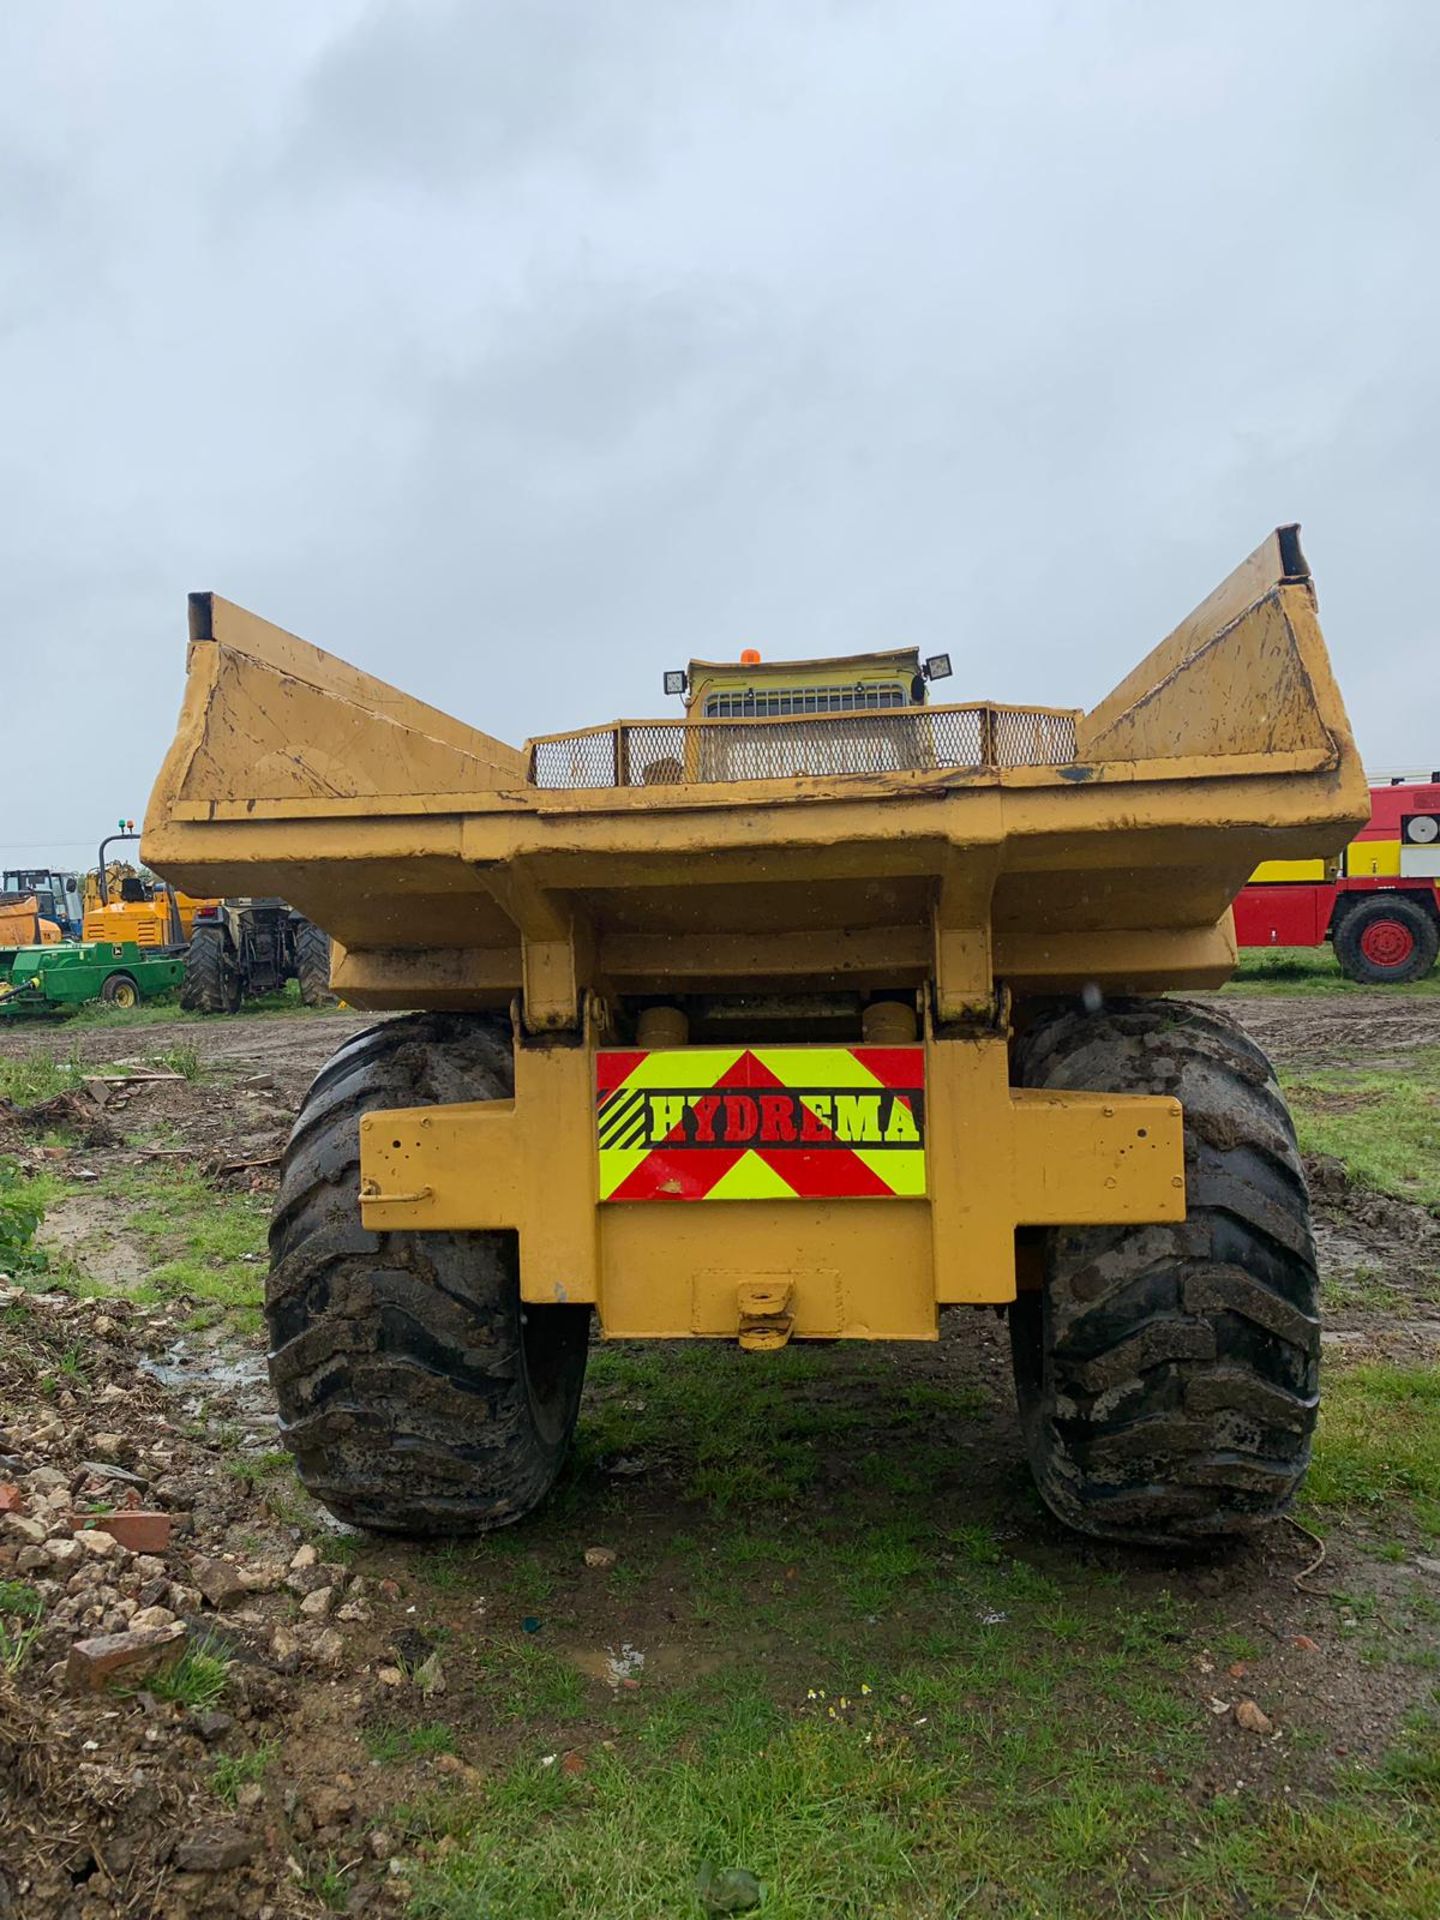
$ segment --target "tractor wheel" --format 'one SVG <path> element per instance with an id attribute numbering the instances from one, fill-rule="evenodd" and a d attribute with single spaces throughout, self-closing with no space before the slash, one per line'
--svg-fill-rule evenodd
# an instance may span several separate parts
<path id="1" fill-rule="evenodd" d="M 1366 984 L 1403 984 L 1426 976 L 1434 964 L 1440 943 L 1440 925 L 1422 906 L 1400 894 L 1377 894 L 1361 905 L 1350 908 L 1337 926 L 1333 941 L 1336 957 L 1343 973 L 1351 980 Z"/>
<path id="2" fill-rule="evenodd" d="M 139 1005 L 140 995 L 138 985 L 132 976 L 122 973 L 108 975 L 101 986 L 100 997 L 103 1002 L 125 1010 Z"/>
<path id="3" fill-rule="evenodd" d="M 272 1265 L 267 1294 L 271 1379 L 279 1403 L 282 1431 L 307 1489 L 339 1519 L 374 1530 L 421 1536 L 499 1527 L 520 1519 L 544 1498 L 559 1472 L 573 1434 L 587 1358 L 589 1307 L 523 1305 L 519 1294 L 517 1237 L 502 1232 L 369 1232 L 359 1217 L 359 1117 L 378 1109 L 510 1097 L 514 1088 L 509 1028 L 493 1018 L 423 1014 L 392 1020 L 349 1041 L 316 1077 L 290 1136 L 270 1238 Z"/>
<path id="4" fill-rule="evenodd" d="M 1286 1510 L 1305 1475 L 1318 1406 L 1318 1283 L 1307 1190 L 1290 1117 L 1266 1058 L 1240 1029 L 1214 1013 L 1179 1001 L 1117 1001 L 1096 1015 L 1068 1011 L 1033 1028 L 1018 1047 L 1018 1081 L 1033 1088 L 1171 1094 L 1183 1103 L 1187 1208 L 1185 1223 L 1050 1229 L 1044 1233 L 1043 1284 L 1020 1295 L 1010 1313 L 1017 1396 L 1034 1474 L 1047 1505 L 1067 1524 L 1108 1539 L 1172 1546 L 1245 1531 Z"/>
<path id="5" fill-rule="evenodd" d="M 336 996 L 330 991 L 330 974 L 331 956 L 329 936 L 309 921 L 300 921 L 295 925 L 294 940 L 295 968 L 303 1004 L 310 1007 L 334 1005 Z"/>
<path id="6" fill-rule="evenodd" d="M 185 954 L 180 999 L 182 1009 L 211 1014 L 232 1013 L 238 1010 L 242 998 L 239 981 L 226 949 L 225 933 L 218 927 L 195 929 Z"/>

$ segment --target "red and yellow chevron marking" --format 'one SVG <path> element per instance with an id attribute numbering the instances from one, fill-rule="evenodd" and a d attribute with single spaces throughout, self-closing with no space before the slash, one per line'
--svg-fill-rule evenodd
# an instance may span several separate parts
<path id="1" fill-rule="evenodd" d="M 613 1202 L 924 1197 L 926 1191 L 924 1047 L 726 1047 L 644 1051 L 604 1050 L 597 1054 L 596 1111 L 600 1200 Z"/>

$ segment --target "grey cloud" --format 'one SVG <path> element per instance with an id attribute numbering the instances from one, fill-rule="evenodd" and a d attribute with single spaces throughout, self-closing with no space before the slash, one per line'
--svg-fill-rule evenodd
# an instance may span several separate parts
<path id="1" fill-rule="evenodd" d="M 1433 215 L 1440 189 L 1432 110 L 1440 75 L 1440 12 L 1419 0 L 1373 8 L 1222 5 L 1182 12 L 1126 1 L 975 8 L 928 0 L 340 4 L 320 11 L 267 0 L 236 10 L 143 0 L 117 14 L 56 0 L 40 13 L 0 12 L 0 615 L 7 714 L 64 715 L 64 728 L 22 725 L 1 838 L 88 846 L 112 813 L 139 812 L 179 703 L 186 589 L 210 586 L 507 737 L 660 706 L 658 673 L 680 659 L 754 643 L 772 655 L 910 641 L 955 653 L 958 693 L 1090 701 L 1280 519 L 1302 519 L 1337 665 L 1365 752 L 1378 765 L 1433 757 L 1435 619 L 1424 561 L 1440 511 Z"/>
<path id="2" fill-rule="evenodd" d="M 441 190 L 493 173 L 510 174 L 537 158 L 582 157 L 591 165 L 617 163 L 643 145 L 649 130 L 631 108 L 637 82 L 682 31 L 683 9 L 654 0 L 615 5 L 614 0 L 529 0 L 517 7 L 500 0 L 392 0 L 368 10 L 317 60 L 298 93 L 298 118 L 281 158 L 280 176 L 355 192 L 377 178 Z"/>

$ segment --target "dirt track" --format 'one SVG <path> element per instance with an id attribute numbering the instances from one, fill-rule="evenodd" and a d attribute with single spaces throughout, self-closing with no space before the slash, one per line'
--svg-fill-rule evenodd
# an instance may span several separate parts
<path id="1" fill-rule="evenodd" d="M 1182 1690 L 1209 1747 L 1197 1799 L 1238 1780 L 1279 1793 L 1325 1787 L 1336 1757 L 1379 1760 L 1428 1684 L 1423 1657 L 1440 1657 L 1440 1626 L 1409 1610 L 1428 1581 L 1401 1522 L 1364 1515 L 1331 1532 L 1322 1594 L 1295 1584 L 1313 1549 L 1283 1524 L 1231 1558 L 1198 1567 L 1075 1542 L 1038 1510 L 1024 1475 L 1004 1331 L 989 1314 L 951 1313 L 936 1347 L 796 1356 L 786 1408 L 835 1422 L 810 1484 L 769 1507 L 781 1532 L 840 1515 L 846 1532 L 831 1575 L 820 1536 L 782 1550 L 801 1564 L 759 1575 L 726 1559 L 739 1517 L 699 1496 L 683 1442 L 645 1411 L 665 1390 L 596 1369 L 581 1433 L 649 1432 L 618 1460 L 583 1450 L 564 1501 L 469 1561 L 451 1561 L 400 1543 L 337 1537 L 276 1462 L 262 1342 L 222 1322 L 197 1331 L 190 1299 L 136 1309 L 126 1299 L 155 1257 L 126 1211 L 125 1186 L 170 1163 L 202 1168 L 217 1197 L 253 1204 L 257 1253 L 276 1153 L 309 1078 L 365 1017 L 343 1012 L 100 1028 L 0 1030 L 0 1055 L 44 1051 L 98 1066 L 195 1049 L 209 1076 L 143 1082 L 110 1098 L 90 1147 L 36 1147 L 34 1164 L 78 1183 L 47 1220 L 46 1240 L 122 1297 L 36 1307 L 36 1351 L 86 1355 L 87 1381 L 37 1391 L 35 1363 L 0 1347 L 1 1448 L 17 1481 L 43 1459 L 80 1486 L 103 1442 L 183 1524 L 166 1565 L 134 1563 L 83 1593 L 45 1580 L 48 1625 L 26 1698 L 0 1690 L 0 1791 L 9 1765 L 21 1767 L 28 1853 L 8 1863 L 0 1832 L 0 1915 L 48 1916 L 321 1914 L 324 1863 L 343 1859 L 357 1911 L 397 1911 L 406 1881 L 369 1844 L 370 1831 L 386 1832 L 406 1873 L 424 1864 L 426 1842 L 391 1830 L 394 1802 L 509 1767 L 521 1750 L 614 1745 L 615 1648 L 645 1650 L 645 1700 L 732 1659 L 741 1643 L 705 1617 L 697 1598 L 720 1569 L 735 1583 L 736 1620 L 773 1604 L 774 1583 L 819 1577 L 789 1629 L 769 1631 L 776 1671 L 806 1671 L 815 1632 L 841 1630 L 827 1612 L 854 1543 L 907 1514 L 1006 1542 L 1005 1559 L 1053 1582 L 1102 1642 L 1122 1589 L 1128 1609 L 1166 1605 L 1177 1589 L 1190 1609 Z M 1326 1325 L 1330 1357 L 1431 1361 L 1440 1349 L 1440 1225 L 1420 1208 L 1355 1191 L 1331 1166 L 1312 1167 L 1323 1264 L 1351 1290 Z M 146 1594 L 201 1633 L 220 1632 L 234 1655 L 223 1732 L 154 1701 L 121 1713 L 65 1695 L 56 1677 L 75 1633 L 115 1630 Z M 1377 995 L 1223 997 L 1283 1068 L 1403 1061 L 1417 1046 L 1440 1045 L 1440 1001 Z M 392 1773 L 370 1765 L 360 1739 L 438 1712 L 399 1678 L 442 1646 L 458 1772 L 412 1755 Z M 529 1615 L 543 1615 L 547 1657 L 589 1690 L 554 1732 L 539 1706 L 519 1719 L 496 1702 L 501 1678 L 528 1651 Z M 258 1742 L 281 1756 L 261 1789 L 228 1808 L 212 1792 L 216 1752 L 242 1756 Z M 1343 1651 L 1366 1608 L 1407 1621 L 1403 1656 L 1358 1660 Z M 1258 1744 L 1213 1705 L 1253 1688 L 1296 1741 Z M 905 1416 L 905 1394 L 923 1395 L 944 1448 L 923 1489 L 905 1490 L 918 1432 Z M 597 1532 L 633 1577 L 615 1588 L 585 1574 L 582 1555 Z M 904 1629 L 910 1603 L 900 1589 L 872 1622 L 877 1648 Z M 239 1568 L 250 1585 L 217 1609 L 200 1585 Z M 236 1864 L 216 1872 L 187 1864 L 236 1832 Z M 47 1772 L 13 1759 L 27 1744 L 56 1758 Z M 0 1543 L 0 1580 L 33 1565 Z M 332 1597 L 313 1621 L 299 1609 L 322 1582 Z M 320 1543 L 316 1565 L 286 1570 L 308 1540 Z M 698 1532 L 705 1558 L 698 1575 L 681 1544 Z M 82 1908 L 70 1893 L 78 1872 L 95 1897 Z M 111 1901 L 104 1875 L 124 1866 L 126 1879 Z M 1235 1660 L 1215 1650 L 1242 1640 L 1256 1650 Z M 1373 1275 L 1385 1280 L 1383 1305 L 1365 1299 Z M 1004 1592 L 994 1620 L 1023 1617 Z"/>
<path id="2" fill-rule="evenodd" d="M 194 1048 L 205 1062 L 239 1071 L 313 1075 L 342 1040 L 372 1023 L 376 1016 L 334 1011 L 225 1019 L 163 1021 L 128 1027 L 69 1027 L 44 1024 L 0 1026 L 0 1055 L 48 1053 L 90 1062 L 145 1058 L 178 1047 Z M 1245 1025 L 1280 1068 L 1396 1062 L 1422 1047 L 1440 1047 L 1440 998 L 1357 992 L 1338 994 L 1227 993 L 1206 997 Z"/>
<path id="3" fill-rule="evenodd" d="M 1214 997 L 1223 1010 L 1241 1022 L 1281 1069 L 1332 1066 L 1382 1066 L 1400 1063 L 1420 1048 L 1440 1047 L 1440 996 L 1408 996 L 1381 991 L 1328 994 L 1251 994 L 1229 991 Z"/>

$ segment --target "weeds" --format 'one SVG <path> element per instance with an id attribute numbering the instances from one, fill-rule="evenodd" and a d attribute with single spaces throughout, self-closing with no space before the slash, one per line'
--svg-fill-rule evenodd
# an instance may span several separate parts
<path id="1" fill-rule="evenodd" d="M 13 1161 L 0 1159 L 0 1271 L 13 1275 L 43 1270 L 46 1263 L 44 1251 L 35 1245 L 35 1236 L 45 1211 L 43 1191 L 34 1180 L 25 1177 Z"/>
<path id="2" fill-rule="evenodd" d="M 40 1634 L 43 1600 L 25 1581 L 0 1580 L 0 1670 L 13 1677 L 21 1670 Z"/>
<path id="3" fill-rule="evenodd" d="M 215 1706 L 223 1694 L 229 1678 L 230 1656 L 223 1644 L 212 1636 L 206 1635 L 186 1648 L 178 1661 L 152 1676 L 147 1683 L 147 1690 L 157 1698 L 181 1704 L 192 1710 L 205 1710 Z"/>
<path id="4" fill-rule="evenodd" d="M 278 1749 L 274 1743 L 267 1743 L 241 1755 L 219 1755 L 214 1762 L 213 1783 L 217 1796 L 230 1806 L 234 1806 L 240 1787 L 260 1782 L 275 1759 Z"/>
<path id="5" fill-rule="evenodd" d="M 205 1078 L 205 1068 L 198 1049 L 192 1044 L 181 1044 L 162 1052 L 150 1055 L 148 1065 L 176 1073 L 188 1081 L 197 1082 Z"/>
<path id="6" fill-rule="evenodd" d="M 455 1739 L 451 1728 L 439 1722 L 423 1723 L 408 1727 L 386 1722 L 365 1733 L 364 1743 L 371 1761 L 378 1766 L 390 1766 L 415 1758 L 423 1758 L 455 1753 Z"/>
<path id="7" fill-rule="evenodd" d="M 61 1061 L 49 1052 L 38 1051 L 25 1055 L 0 1058 L 0 1096 L 22 1110 L 79 1087 L 88 1068 L 76 1058 Z"/>

